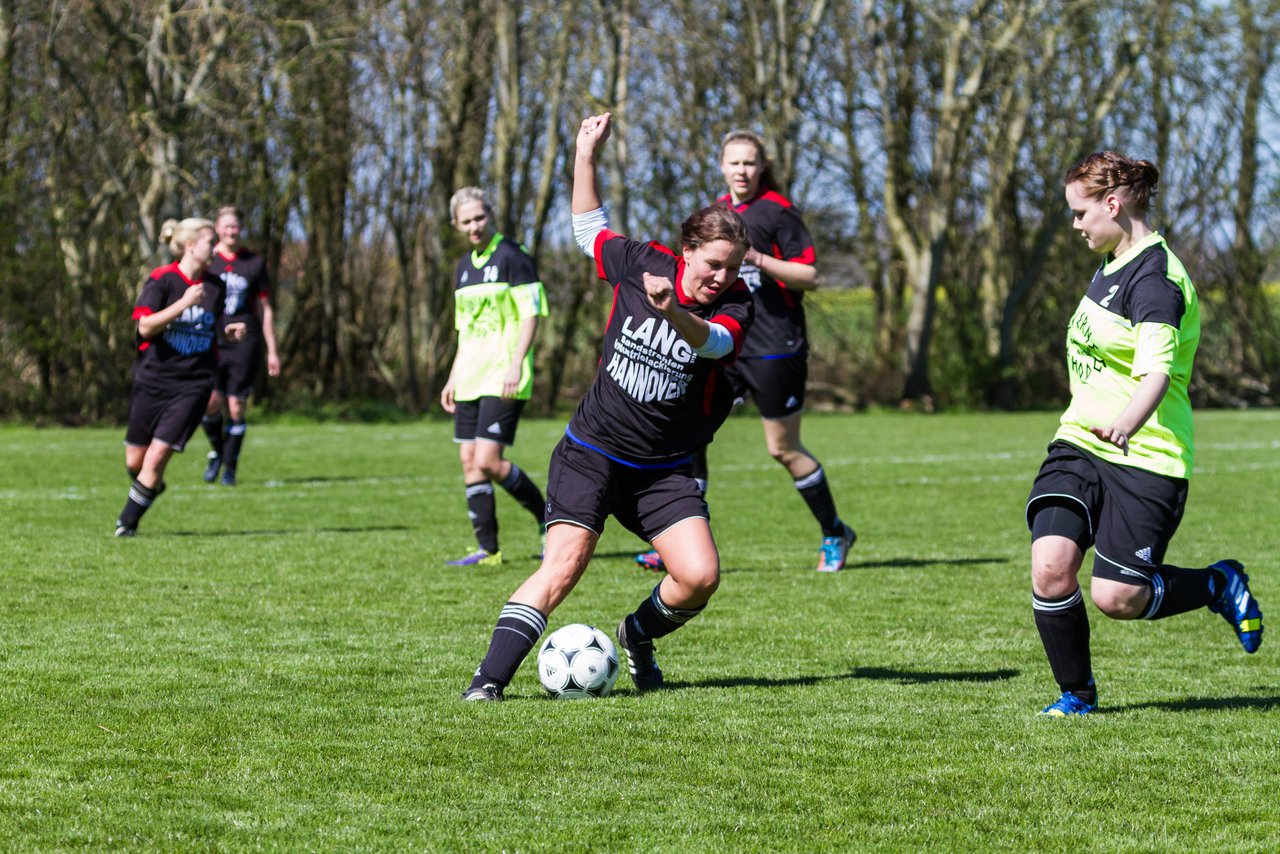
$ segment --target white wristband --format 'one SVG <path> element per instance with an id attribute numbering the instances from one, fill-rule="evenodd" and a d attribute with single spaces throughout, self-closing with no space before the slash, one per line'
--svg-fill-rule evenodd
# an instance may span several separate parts
<path id="1" fill-rule="evenodd" d="M 733 337 L 723 325 L 710 322 L 708 339 L 700 346 L 693 349 L 696 354 L 704 358 L 717 359 L 729 354 L 733 348 Z"/>

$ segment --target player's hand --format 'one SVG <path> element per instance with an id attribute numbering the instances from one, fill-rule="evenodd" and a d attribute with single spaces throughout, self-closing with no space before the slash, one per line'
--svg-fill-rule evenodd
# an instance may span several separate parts
<path id="1" fill-rule="evenodd" d="M 649 302 L 655 309 L 664 314 L 668 314 L 676 305 L 674 286 L 669 278 L 653 275 L 647 272 L 643 272 L 643 282 Z"/>
<path id="2" fill-rule="evenodd" d="M 501 396 L 504 399 L 514 399 L 519 389 L 523 371 L 523 367 L 522 362 L 514 362 L 504 378 Z"/>
<path id="3" fill-rule="evenodd" d="M 273 377 L 279 376 L 281 372 L 281 361 L 275 352 L 268 354 L 267 361 L 267 366 L 268 376 Z"/>
<path id="4" fill-rule="evenodd" d="M 1127 456 L 1129 451 L 1129 436 L 1124 431 L 1119 429 L 1114 425 L 1106 427 L 1089 427 L 1090 431 L 1101 440 L 1108 442 L 1121 449 L 1124 455 Z"/>
<path id="5" fill-rule="evenodd" d="M 589 116 L 582 121 L 577 137 L 576 145 L 579 154 L 588 155 L 593 153 L 609 138 L 611 127 L 611 113 L 606 112 L 599 115 Z"/>
<path id="6" fill-rule="evenodd" d="M 204 284 L 200 281 L 186 288 L 181 299 L 185 301 L 185 306 L 188 307 L 200 304 L 203 299 L 204 291 Z"/>
<path id="7" fill-rule="evenodd" d="M 454 396 L 454 387 L 451 379 L 441 391 L 440 398 L 440 403 L 443 410 L 449 414 L 454 414 L 456 407 Z"/>
<path id="8" fill-rule="evenodd" d="M 224 328 L 224 334 L 227 339 L 233 341 L 241 341 L 247 336 L 247 325 L 243 322 L 228 323 Z"/>

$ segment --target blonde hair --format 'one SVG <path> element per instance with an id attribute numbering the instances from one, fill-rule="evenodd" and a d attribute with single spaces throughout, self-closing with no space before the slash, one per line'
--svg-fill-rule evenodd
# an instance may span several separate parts
<path id="1" fill-rule="evenodd" d="M 201 218 L 186 218 L 180 221 L 172 219 L 166 220 L 161 227 L 160 234 L 160 240 L 166 244 L 175 258 L 181 258 L 185 252 L 187 243 L 195 239 L 200 232 L 205 229 L 214 230 L 214 224 L 210 220 Z"/>
<path id="2" fill-rule="evenodd" d="M 457 211 L 460 206 L 469 202 L 480 202 L 488 218 L 492 220 L 496 219 L 494 210 L 488 199 L 487 195 L 482 188 L 474 186 L 468 186 L 459 189 L 452 196 L 449 203 L 450 216 L 451 222 L 457 223 Z"/>
<path id="3" fill-rule="evenodd" d="M 238 206 L 232 205 L 225 205 L 218 208 L 213 221 L 217 222 L 223 217 L 228 215 L 233 216 L 243 224 L 244 216 L 242 211 Z"/>

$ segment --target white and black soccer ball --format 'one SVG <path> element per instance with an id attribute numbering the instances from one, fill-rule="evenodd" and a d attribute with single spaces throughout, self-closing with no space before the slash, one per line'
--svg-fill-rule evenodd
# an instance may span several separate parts
<path id="1" fill-rule="evenodd" d="M 607 696 L 612 689 L 620 671 L 618 655 L 613 641 L 605 634 L 594 627 L 583 624 L 569 624 L 558 629 L 546 638 L 538 654 L 537 661 L 539 678 L 545 690 L 555 699 L 577 699 Z"/>

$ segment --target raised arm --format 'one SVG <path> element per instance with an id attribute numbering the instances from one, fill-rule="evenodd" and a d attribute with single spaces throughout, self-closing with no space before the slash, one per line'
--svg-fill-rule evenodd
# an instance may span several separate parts
<path id="1" fill-rule="evenodd" d="M 583 120 L 577 136 L 571 211 L 575 215 L 588 213 L 602 207 L 597 187 L 596 164 L 596 152 L 609 137 L 611 124 L 611 114 L 607 112 L 600 115 L 590 116 Z"/>

